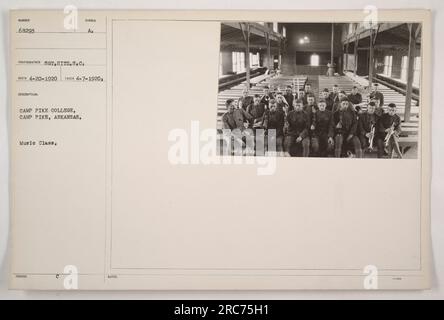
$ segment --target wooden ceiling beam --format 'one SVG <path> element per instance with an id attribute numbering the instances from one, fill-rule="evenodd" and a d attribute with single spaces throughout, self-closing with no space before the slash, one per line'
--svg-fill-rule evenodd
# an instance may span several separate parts
<path id="1" fill-rule="evenodd" d="M 279 33 L 275 32 L 270 28 L 266 26 L 260 24 L 256 22 L 249 22 L 250 27 L 250 31 L 252 35 L 260 36 L 260 37 L 264 38 L 264 33 L 268 33 L 270 37 L 270 40 L 277 41 L 278 41 L 284 37 Z M 240 30 L 240 24 L 237 22 L 222 22 L 222 25 L 225 25 Z"/>

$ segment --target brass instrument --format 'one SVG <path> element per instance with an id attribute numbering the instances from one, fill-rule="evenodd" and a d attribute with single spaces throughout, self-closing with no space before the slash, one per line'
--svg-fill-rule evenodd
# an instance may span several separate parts
<path id="1" fill-rule="evenodd" d="M 402 153 L 400 149 L 399 143 L 398 142 L 396 138 L 395 140 L 396 135 L 395 126 L 395 122 L 393 122 L 391 126 L 389 131 L 388 131 L 384 140 L 384 150 L 388 153 L 389 153 L 388 148 L 390 142 L 390 138 L 391 140 L 393 137 L 394 146 L 390 155 L 389 154 L 390 158 L 394 158 L 393 157 L 395 150 L 401 160 L 402 158 Z"/>
<path id="2" fill-rule="evenodd" d="M 368 97 L 367 96 L 367 101 L 364 101 L 358 104 L 353 104 L 353 108 L 355 112 L 356 111 L 356 107 L 367 107 L 369 103 L 370 102 Z"/>
<path id="3" fill-rule="evenodd" d="M 391 139 L 395 131 L 395 123 L 393 122 L 386 135 L 384 141 L 384 147 L 386 152 L 388 153 L 388 147 Z"/>
<path id="4" fill-rule="evenodd" d="M 369 139 L 369 146 L 368 150 L 371 151 L 373 151 L 373 147 L 375 132 L 375 126 L 376 125 L 372 124 L 371 127 Z"/>
<path id="5" fill-rule="evenodd" d="M 398 133 L 395 129 L 392 135 L 393 137 L 394 149 L 393 147 L 391 157 L 392 159 L 395 151 L 398 155 L 398 157 L 402 159 L 403 158 L 401 149 L 399 145 L 398 139 Z M 395 122 L 391 125 L 394 127 L 395 127 Z"/>
<path id="6" fill-rule="evenodd" d="M 399 143 L 397 139 L 394 139 L 394 147 L 393 151 L 396 151 L 399 157 L 400 158 L 402 159 L 403 158 L 402 153 L 400 148 Z M 392 156 L 393 158 L 393 154 L 392 152 Z"/>
<path id="7" fill-rule="evenodd" d="M 394 158 L 393 157 L 395 150 L 401 160 L 403 158 L 401 150 L 397 139 L 395 139 L 396 135 L 395 126 L 395 122 L 393 122 L 391 126 L 389 131 L 388 131 L 384 140 L 384 149 L 388 154 L 388 148 L 390 141 L 391 138 L 393 138 L 394 146 L 390 155 L 389 154 L 390 158 Z"/>
<path id="8" fill-rule="evenodd" d="M 282 101 L 287 107 L 288 109 L 289 105 L 289 104 L 286 99 L 284 95 L 281 95 L 282 99 Z"/>

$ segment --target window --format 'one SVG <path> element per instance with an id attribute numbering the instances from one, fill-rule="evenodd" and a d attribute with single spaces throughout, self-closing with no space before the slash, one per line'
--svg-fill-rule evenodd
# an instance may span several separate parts
<path id="1" fill-rule="evenodd" d="M 238 61 L 237 63 L 238 57 L 237 52 L 232 52 L 232 71 L 235 73 L 237 73 L 238 67 L 237 67 L 238 65 Z"/>
<path id="2" fill-rule="evenodd" d="M 401 73 L 400 80 L 404 82 L 407 82 L 407 78 L 408 62 L 408 58 L 407 56 L 403 56 L 401 62 Z"/>
<path id="3" fill-rule="evenodd" d="M 413 84 L 414 86 L 419 87 L 421 71 L 421 57 L 415 57 L 414 62 L 414 67 Z M 400 80 L 404 82 L 407 82 L 408 67 L 408 56 L 403 56 L 402 58 L 401 75 Z"/>
<path id="4" fill-rule="evenodd" d="M 311 57 L 310 62 L 311 66 L 319 66 L 319 55 L 315 54 L 314 53 Z"/>
<path id="5" fill-rule="evenodd" d="M 246 71 L 245 64 L 245 52 L 232 52 L 232 71 L 235 73 L 241 73 Z M 250 52 L 250 67 L 259 67 L 260 65 L 260 59 L 259 52 L 254 54 Z"/>
<path id="6" fill-rule="evenodd" d="M 286 35 L 286 30 L 285 25 L 282 29 L 282 35 L 285 39 Z"/>
<path id="7" fill-rule="evenodd" d="M 222 54 L 220 51 L 219 62 L 219 77 L 223 75 L 223 69 L 222 64 L 223 66 L 222 61 Z"/>
<path id="8" fill-rule="evenodd" d="M 259 61 L 260 61 L 259 52 L 255 54 L 251 53 L 250 54 L 250 67 L 258 67 L 260 66 Z"/>
<path id="9" fill-rule="evenodd" d="M 238 73 L 245 72 L 245 53 L 243 52 L 232 52 L 232 64 L 233 68 L 232 69 L 234 73 Z"/>
<path id="10" fill-rule="evenodd" d="M 344 70 L 353 71 L 355 70 L 355 58 L 354 54 L 344 54 L 343 60 L 344 62 Z"/>
<path id="11" fill-rule="evenodd" d="M 352 34 L 354 31 L 354 24 L 352 23 L 350 23 L 348 27 L 348 34 Z"/>
<path id="12" fill-rule="evenodd" d="M 413 85 L 417 87 L 419 87 L 420 82 L 421 70 L 421 57 L 415 57 L 414 64 L 414 70 Z"/>
<path id="13" fill-rule="evenodd" d="M 240 52 L 239 65 L 238 67 L 239 71 L 237 72 L 245 72 L 245 54 L 244 52 Z"/>
<path id="14" fill-rule="evenodd" d="M 278 32 L 278 23 L 277 22 L 273 22 L 273 30 L 274 32 Z"/>
<path id="15" fill-rule="evenodd" d="M 384 69 L 383 74 L 389 77 L 391 77 L 392 72 L 392 68 L 393 56 L 385 56 L 384 59 Z"/>

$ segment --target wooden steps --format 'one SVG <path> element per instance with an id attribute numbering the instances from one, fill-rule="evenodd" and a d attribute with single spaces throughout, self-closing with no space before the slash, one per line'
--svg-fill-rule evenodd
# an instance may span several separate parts
<path id="1" fill-rule="evenodd" d="M 283 92 L 287 86 L 293 84 L 293 79 L 295 79 L 296 84 L 299 84 L 298 90 L 303 87 L 307 79 L 307 77 L 303 75 L 287 76 L 280 75 L 272 77 L 268 76 L 267 78 L 259 82 L 249 90 L 250 96 L 254 96 L 256 94 L 262 95 L 265 87 L 268 86 L 279 87 Z M 240 98 L 245 87 L 245 84 L 240 84 L 229 89 L 219 92 L 218 96 L 217 111 L 217 129 L 222 129 L 222 124 L 221 117 L 227 110 L 225 103 L 227 99 L 236 99 Z"/>
<path id="2" fill-rule="evenodd" d="M 334 84 L 337 84 L 340 90 L 344 90 L 348 95 L 351 91 L 353 86 L 357 86 L 364 99 L 367 95 L 366 87 L 368 87 L 368 80 L 361 77 L 355 77 L 350 72 L 345 76 L 337 76 L 331 77 L 323 76 L 319 76 L 318 98 L 323 89 L 328 88 L 330 92 Z M 411 149 L 416 151 L 418 143 L 419 123 L 420 106 L 411 106 L 411 117 L 408 123 L 402 122 L 402 133 L 399 139 L 400 148 L 404 151 Z M 250 95 L 258 94 L 262 95 L 265 86 L 279 87 L 283 92 L 287 85 L 293 85 L 293 79 L 299 79 L 299 89 L 302 88 L 307 80 L 307 76 L 299 75 L 295 76 L 279 75 L 280 76 L 270 77 L 257 82 L 250 90 Z M 242 94 L 245 87 L 244 83 L 223 91 L 218 94 L 217 119 L 217 128 L 219 132 L 222 128 L 222 124 L 221 117 L 227 110 L 224 102 L 228 99 L 238 99 Z M 383 107 L 386 111 L 388 103 L 395 103 L 397 106 L 397 113 L 404 122 L 405 96 L 398 92 L 390 88 L 380 84 L 379 89 L 384 95 L 384 105 Z M 374 157 L 374 154 L 370 155 L 366 155 L 366 157 Z M 361 108 L 365 110 L 366 106 Z M 411 156 L 416 158 L 416 155 Z"/>
<path id="3" fill-rule="evenodd" d="M 399 142 L 401 149 L 413 148 L 417 148 L 418 141 L 419 123 L 420 106 L 411 106 L 411 116 L 409 122 L 404 122 L 405 100 L 405 96 L 397 91 L 380 83 L 379 86 L 379 90 L 384 96 L 384 109 L 386 109 L 389 103 L 395 103 L 397 107 L 397 113 L 400 117 L 402 122 L 401 126 L 402 132 Z M 368 79 L 353 75 L 353 73 L 347 73 L 345 77 L 351 81 L 363 91 L 369 84 Z"/>
<path id="4" fill-rule="evenodd" d="M 382 84 L 379 84 L 379 90 L 384 96 L 384 104 L 387 105 L 390 103 L 395 103 L 399 109 L 404 110 L 405 106 L 405 95 L 397 91 Z M 346 73 L 345 77 L 352 81 L 356 86 L 360 87 L 360 91 L 365 92 L 364 88 L 369 86 L 369 80 L 363 77 L 355 76 L 354 77 L 353 73 Z M 412 106 L 412 111 L 415 110 L 419 111 L 419 105 L 415 105 L 417 106 Z"/>

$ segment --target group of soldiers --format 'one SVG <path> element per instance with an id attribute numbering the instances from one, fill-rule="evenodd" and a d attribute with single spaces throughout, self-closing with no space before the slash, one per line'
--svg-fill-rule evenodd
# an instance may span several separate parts
<path id="1" fill-rule="evenodd" d="M 331 91 L 325 88 L 317 102 L 309 82 L 304 87 L 297 91 L 294 86 L 287 86 L 284 92 L 277 88 L 264 87 L 263 95 L 250 96 L 248 88 L 244 90 L 242 96 L 238 99 L 227 99 L 226 104 L 228 110 L 222 118 L 224 132 L 242 132 L 243 142 L 249 136 L 263 135 L 265 142 L 272 140 L 276 150 L 268 149 L 281 156 L 324 157 L 351 157 L 362 158 L 365 150 L 372 151 L 376 148 L 378 158 L 397 156 L 402 159 L 402 154 L 398 142 L 401 129 L 401 119 L 396 113 L 396 104 L 390 103 L 387 107 L 387 112 L 384 111 L 384 95 L 379 91 L 377 82 L 371 86 L 365 103 L 357 87 L 353 87 L 352 91 L 348 94 L 340 89 L 338 85 L 334 85 Z"/>

